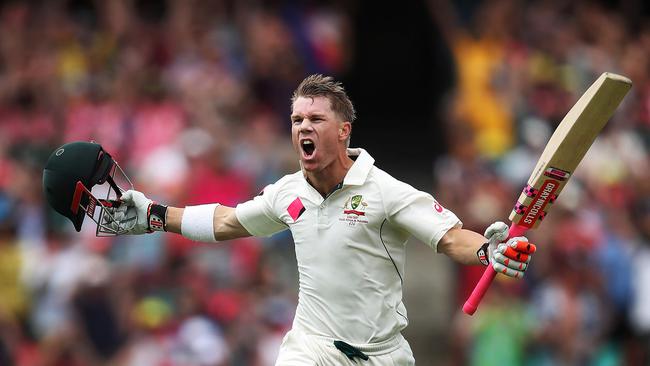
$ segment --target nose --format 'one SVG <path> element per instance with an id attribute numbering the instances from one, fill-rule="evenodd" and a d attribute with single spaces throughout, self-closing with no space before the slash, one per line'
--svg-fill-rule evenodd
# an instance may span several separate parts
<path id="1" fill-rule="evenodd" d="M 311 121 L 309 119 L 305 118 L 300 124 L 299 130 L 302 132 L 309 132 L 313 131 L 313 125 Z"/>

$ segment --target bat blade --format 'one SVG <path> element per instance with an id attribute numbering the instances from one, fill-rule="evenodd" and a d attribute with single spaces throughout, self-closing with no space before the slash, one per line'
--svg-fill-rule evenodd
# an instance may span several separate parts
<path id="1" fill-rule="evenodd" d="M 575 104 L 560 123 L 551 137 L 537 163 L 535 168 L 509 217 L 512 222 L 530 229 L 538 226 L 552 204 L 558 196 L 599 133 L 603 128 L 631 87 L 631 81 L 626 77 L 610 73 L 603 73 L 587 90 Z"/>
<path id="2" fill-rule="evenodd" d="M 536 228 L 546 215 L 552 204 L 556 199 L 593 142 L 632 86 L 631 80 L 623 76 L 611 73 L 603 73 L 585 92 L 566 115 L 549 140 L 509 217 L 512 222 L 509 232 L 509 238 L 519 236 L 529 229 Z M 497 273 L 490 264 L 462 308 L 465 313 L 472 316 Z"/>

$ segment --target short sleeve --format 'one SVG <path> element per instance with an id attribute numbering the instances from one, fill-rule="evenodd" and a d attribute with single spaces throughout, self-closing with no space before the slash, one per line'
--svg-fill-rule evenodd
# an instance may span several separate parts
<path id="1" fill-rule="evenodd" d="M 277 192 L 277 185 L 271 184 L 264 189 L 259 195 L 248 201 L 237 205 L 235 213 L 240 224 L 253 236 L 268 236 L 284 230 L 288 228 L 286 224 L 275 214 L 274 206 L 274 202 Z"/>
<path id="2" fill-rule="evenodd" d="M 429 194 L 418 190 L 403 182 L 396 181 L 389 187 L 390 192 L 385 202 L 388 219 L 399 227 L 407 231 L 411 234 L 437 251 L 437 245 L 440 239 L 444 236 L 446 232 L 452 228 L 458 228 L 462 227 L 462 223 L 454 213 L 441 205 Z"/>

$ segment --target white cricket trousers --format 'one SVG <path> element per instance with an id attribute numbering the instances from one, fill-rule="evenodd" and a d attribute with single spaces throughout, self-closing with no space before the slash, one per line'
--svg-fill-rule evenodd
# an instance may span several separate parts
<path id="1" fill-rule="evenodd" d="M 369 357 L 367 361 L 357 357 L 351 360 L 341 351 L 334 346 L 335 339 L 327 337 L 308 335 L 300 330 L 294 328 L 287 333 L 283 340 L 275 366 L 394 366 L 415 366 L 415 361 L 410 346 L 401 334 L 385 342 L 369 344 L 350 344 Z"/>

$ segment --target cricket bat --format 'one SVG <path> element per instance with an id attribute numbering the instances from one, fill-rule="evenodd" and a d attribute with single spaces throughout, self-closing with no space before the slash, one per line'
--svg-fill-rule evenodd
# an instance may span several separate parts
<path id="1" fill-rule="evenodd" d="M 597 136 L 621 102 L 631 87 L 631 81 L 623 76 L 611 73 L 603 73 L 586 91 L 566 115 L 552 135 L 516 203 L 509 217 L 511 221 L 508 238 L 522 236 L 527 230 L 536 228 L 546 215 L 563 188 Z M 470 316 L 474 313 L 492 281 L 497 274 L 490 264 L 463 306 L 463 311 Z"/>

